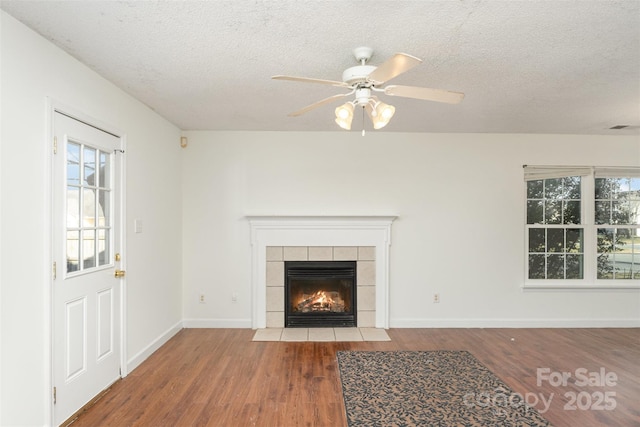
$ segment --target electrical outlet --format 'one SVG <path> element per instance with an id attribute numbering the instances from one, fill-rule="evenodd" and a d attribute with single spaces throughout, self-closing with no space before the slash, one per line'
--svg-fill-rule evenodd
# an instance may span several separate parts
<path id="1" fill-rule="evenodd" d="M 237 293 L 232 293 L 231 300 L 233 303 L 237 302 L 238 297 Z"/>
<path id="2" fill-rule="evenodd" d="M 201 303 L 205 303 L 205 296 L 204 294 L 200 294 L 199 298 L 199 302 Z"/>
<path id="3" fill-rule="evenodd" d="M 433 303 L 438 303 L 440 302 L 440 298 L 439 293 L 435 293 L 433 297 Z"/>

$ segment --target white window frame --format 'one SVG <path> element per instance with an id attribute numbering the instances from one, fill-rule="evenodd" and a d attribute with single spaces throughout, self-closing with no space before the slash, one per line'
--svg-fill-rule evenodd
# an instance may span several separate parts
<path id="1" fill-rule="evenodd" d="M 603 224 L 595 224 L 595 177 L 607 176 L 612 177 L 640 177 L 640 167 L 596 167 L 574 166 L 532 166 L 524 165 L 525 173 L 523 197 L 524 214 L 523 219 L 525 236 L 524 241 L 524 289 L 640 289 L 640 280 L 634 279 L 627 280 L 597 279 L 597 228 L 603 228 Z M 574 226 L 584 229 L 583 242 L 583 279 L 529 279 L 529 230 L 533 224 L 527 224 L 527 181 L 534 180 L 567 177 L 569 176 L 581 176 L 581 223 Z M 572 228 L 572 224 L 562 224 L 561 228 Z"/>

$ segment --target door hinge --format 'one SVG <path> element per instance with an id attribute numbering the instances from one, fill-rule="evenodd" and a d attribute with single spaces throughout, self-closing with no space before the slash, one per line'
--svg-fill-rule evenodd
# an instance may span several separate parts
<path id="1" fill-rule="evenodd" d="M 53 387 L 53 404 L 56 404 L 57 402 L 57 388 L 55 387 Z"/>
<path id="2" fill-rule="evenodd" d="M 53 153 L 56 154 L 57 154 L 58 145 L 57 141 L 57 137 L 55 136 L 54 135 L 53 144 Z"/>
<path id="3" fill-rule="evenodd" d="M 57 277 L 57 262 L 53 262 L 52 270 L 52 274 L 54 281 Z"/>

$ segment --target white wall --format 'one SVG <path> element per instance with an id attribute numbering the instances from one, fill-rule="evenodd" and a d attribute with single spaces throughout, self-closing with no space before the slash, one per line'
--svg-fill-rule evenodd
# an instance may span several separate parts
<path id="1" fill-rule="evenodd" d="M 51 381 L 50 376 L 50 273 L 49 178 L 50 152 L 47 125 L 47 97 L 74 108 L 124 132 L 126 139 L 127 209 L 126 214 L 128 323 L 127 360 L 130 367 L 135 366 L 181 324 L 181 248 L 180 167 L 180 130 L 5 13 L 1 11 L 1 150 L 0 187 L 1 191 L 0 232 L 1 279 L 0 425 L 47 425 L 50 421 Z M 144 233 L 134 235 L 132 225 L 135 218 L 144 220 Z"/>
<path id="2" fill-rule="evenodd" d="M 399 215 L 392 227 L 390 278 L 390 323 L 392 327 L 465 326 L 640 326 L 640 292 L 636 290 L 587 291 L 523 291 L 524 271 L 524 224 L 523 164 L 640 165 L 640 137 L 625 137 L 540 135 L 432 134 L 401 134 L 368 132 L 365 138 L 356 132 L 308 133 L 248 132 L 186 132 L 190 142 L 183 158 L 183 293 L 185 325 L 250 327 L 250 238 L 246 215 Z M 442 301 L 435 305 L 431 301 L 434 293 L 439 292 Z M 206 294 L 207 304 L 198 303 L 198 294 Z M 232 292 L 238 294 L 237 304 L 231 301 Z"/>

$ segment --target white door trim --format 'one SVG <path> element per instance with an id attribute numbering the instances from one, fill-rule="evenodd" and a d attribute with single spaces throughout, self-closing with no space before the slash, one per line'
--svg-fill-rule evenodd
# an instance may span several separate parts
<path id="1" fill-rule="evenodd" d="M 45 322 L 44 329 L 44 351 L 46 364 L 44 368 L 45 377 L 44 404 L 44 418 L 49 420 L 50 425 L 55 425 L 53 399 L 54 370 L 53 361 L 53 306 L 54 302 L 53 295 L 54 280 L 53 276 L 54 244 L 53 240 L 54 226 L 53 220 L 54 164 L 53 140 L 54 136 L 54 114 L 58 112 L 117 136 L 120 140 L 120 149 L 126 153 L 126 133 L 114 126 L 97 119 L 75 108 L 51 98 L 47 97 L 46 102 L 46 133 L 44 147 L 46 151 L 45 177 L 47 177 L 44 187 L 45 200 L 44 223 L 49 231 L 44 238 L 45 250 L 44 270 L 45 274 L 43 282 L 47 288 L 44 292 L 45 300 L 43 306 L 43 310 Z M 128 372 L 126 360 L 127 349 L 126 348 L 127 336 L 126 317 L 127 287 L 126 278 L 120 279 L 120 360 L 121 378 L 127 376 Z M 119 215 L 121 219 L 120 234 L 120 253 L 122 257 L 121 268 L 126 271 L 127 267 L 126 246 L 126 169 L 126 157 L 122 155 L 120 168 L 121 188 L 120 195 L 121 199 Z"/>

